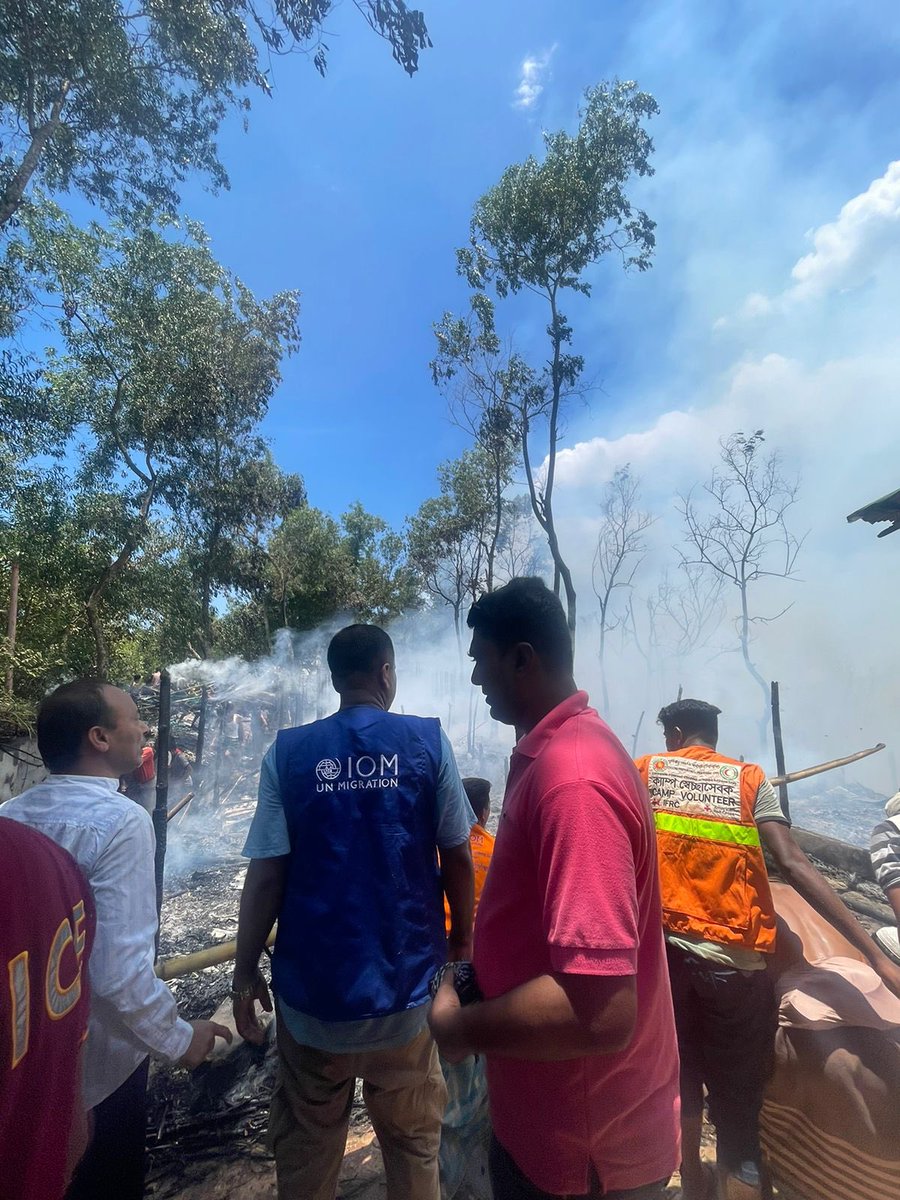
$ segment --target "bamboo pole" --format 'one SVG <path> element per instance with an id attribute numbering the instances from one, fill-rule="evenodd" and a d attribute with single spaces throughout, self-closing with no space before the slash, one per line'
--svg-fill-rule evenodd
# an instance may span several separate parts
<path id="1" fill-rule="evenodd" d="M 770 783 L 774 786 L 796 782 L 852 763 L 885 749 L 885 743 L 879 743 L 875 746 L 845 757 L 836 759 L 802 770 L 770 778 Z"/>
<path id="2" fill-rule="evenodd" d="M 203 949 L 190 954 L 173 956 L 158 962 L 155 968 L 157 976 L 165 981 L 173 979 L 233 960 L 236 954 L 237 944 L 236 938 Z M 271 947 L 274 943 L 277 931 L 277 924 L 270 933 L 266 941 L 266 946 Z"/>
<path id="3" fill-rule="evenodd" d="M 167 809 L 167 821 L 170 821 L 182 811 L 184 810 L 194 797 L 194 792 L 190 791 L 175 804 L 171 809 Z"/>

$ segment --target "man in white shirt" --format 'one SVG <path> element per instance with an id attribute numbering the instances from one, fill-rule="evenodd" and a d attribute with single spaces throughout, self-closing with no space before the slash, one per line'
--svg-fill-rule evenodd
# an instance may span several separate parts
<path id="1" fill-rule="evenodd" d="M 206 1059 L 219 1035 L 231 1041 L 229 1030 L 208 1020 L 186 1022 L 179 1017 L 173 995 L 154 974 L 154 950 L 157 925 L 154 872 L 154 836 L 150 814 L 118 791 L 119 777 L 139 765 L 146 727 L 128 693 L 95 680 L 84 679 L 62 686 L 44 700 L 37 716 L 38 748 L 51 777 L 1 806 L 0 816 L 17 820 L 42 832 L 71 854 L 88 880 L 94 896 L 97 918 L 96 938 L 89 968 L 91 1004 L 83 1074 L 84 1102 L 93 1115 L 94 1137 L 68 1192 L 66 1200 L 95 1200 L 106 1196 L 120 1200 L 140 1200 L 143 1189 L 147 1073 L 150 1053 L 193 1069 Z"/>

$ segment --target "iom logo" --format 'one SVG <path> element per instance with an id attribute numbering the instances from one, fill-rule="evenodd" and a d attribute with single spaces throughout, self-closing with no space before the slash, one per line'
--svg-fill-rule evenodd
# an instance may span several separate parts
<path id="1" fill-rule="evenodd" d="M 341 773 L 341 765 L 339 761 L 329 758 L 325 758 L 318 763 L 315 769 L 316 776 L 321 781 L 333 782 L 334 780 L 338 779 Z"/>
<path id="2" fill-rule="evenodd" d="M 390 754 L 380 753 L 369 755 L 365 754 L 356 756 L 350 755 L 345 759 L 325 758 L 319 761 L 315 769 L 317 778 L 316 791 L 322 793 L 376 789 L 399 788 L 399 757 L 397 753 Z"/>

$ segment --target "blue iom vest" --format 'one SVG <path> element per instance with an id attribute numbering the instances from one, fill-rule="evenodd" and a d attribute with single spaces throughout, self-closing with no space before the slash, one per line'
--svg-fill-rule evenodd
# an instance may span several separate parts
<path id="1" fill-rule="evenodd" d="M 430 978 L 446 956 L 442 891 L 436 856 L 437 788 L 441 760 L 440 721 L 392 714 L 371 706 L 356 706 L 310 724 L 278 733 L 275 763 L 292 847 L 273 960 L 273 980 L 276 993 L 288 1006 L 326 1022 L 347 1021 L 389 1015 L 426 1002 Z"/>

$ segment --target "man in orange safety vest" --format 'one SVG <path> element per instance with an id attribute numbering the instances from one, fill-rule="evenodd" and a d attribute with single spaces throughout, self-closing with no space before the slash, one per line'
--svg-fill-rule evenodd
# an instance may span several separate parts
<path id="1" fill-rule="evenodd" d="M 703 701 L 685 698 L 662 709 L 658 718 L 665 736 L 666 752 L 643 757 L 635 762 L 647 786 L 655 817 L 664 923 L 681 1062 L 682 1139 L 682 1183 L 684 1200 L 705 1200 L 717 1194 L 715 1180 L 704 1173 L 699 1151 L 705 1085 L 716 1133 L 720 1194 L 731 1200 L 755 1200 L 760 1194 L 759 1114 L 773 1053 L 777 1016 L 774 993 L 765 968 L 767 955 L 774 951 L 776 915 L 762 849 L 768 852 L 782 877 L 861 952 L 887 985 L 900 996 L 900 968 L 887 958 L 808 859 L 790 833 L 790 820 L 761 767 L 717 753 L 719 708 Z"/>

